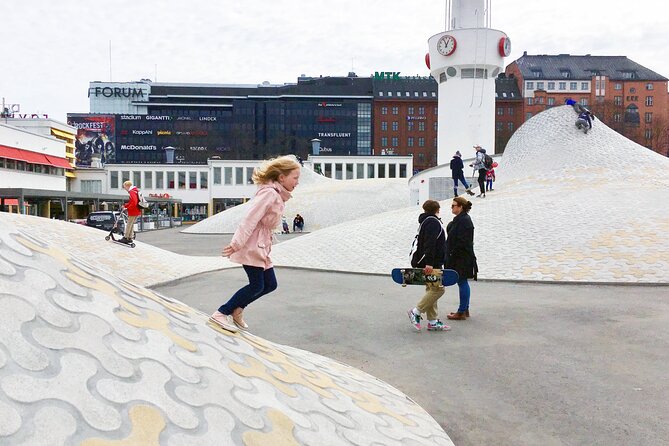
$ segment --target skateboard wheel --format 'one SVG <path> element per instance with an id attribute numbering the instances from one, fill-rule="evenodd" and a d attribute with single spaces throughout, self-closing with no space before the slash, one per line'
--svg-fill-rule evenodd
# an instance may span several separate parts
<path id="1" fill-rule="evenodd" d="M 134 248 L 136 246 L 133 242 L 132 244 L 131 242 L 130 247 Z"/>
<path id="2" fill-rule="evenodd" d="M 106 236 L 105 239 L 107 241 L 111 240 L 110 239 L 110 236 Z"/>

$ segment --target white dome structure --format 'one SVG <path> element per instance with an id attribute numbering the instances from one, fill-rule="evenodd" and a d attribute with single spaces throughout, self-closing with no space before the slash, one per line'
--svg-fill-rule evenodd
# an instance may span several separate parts
<path id="1" fill-rule="evenodd" d="M 73 224 L 0 213 L 0 443 L 15 445 L 69 445 L 96 446 L 116 444 L 184 446 L 231 445 L 403 445 L 407 444 L 454 445 L 438 423 L 406 395 L 380 380 L 341 363 L 308 352 L 268 342 L 249 333 L 230 333 L 208 322 L 208 316 L 102 269 L 106 266 L 89 256 L 90 250 L 71 245 L 72 235 L 88 233 L 87 228 Z M 150 253 L 139 246 L 133 250 L 120 246 L 126 268 Z M 28 226 L 40 220 L 53 230 L 42 239 Z M 173 259 L 152 258 L 150 268 L 161 269 Z M 61 236 L 65 225 L 74 232 Z"/>
<path id="2" fill-rule="evenodd" d="M 486 198 L 473 198 L 472 219 L 475 226 L 475 248 L 482 279 L 582 282 L 669 283 L 669 239 L 663 236 L 669 229 L 669 159 L 635 143 L 595 119 L 591 132 L 585 134 L 574 127 L 576 115 L 571 107 L 559 106 L 536 115 L 519 128 L 510 141 L 500 163 L 504 165 L 504 174 Z M 331 270 L 388 274 L 392 268 L 409 265 L 408 252 L 415 234 L 420 207 L 414 206 L 339 224 L 277 245 L 272 252 L 275 265 Z M 451 220 L 449 201 L 442 202 L 441 216 L 445 223 Z"/>
<path id="3" fill-rule="evenodd" d="M 292 218 L 298 213 L 305 219 L 305 230 L 310 232 L 368 215 L 372 215 L 407 206 L 409 202 L 409 194 L 406 178 L 335 180 L 318 174 L 307 168 L 301 168 L 300 183 L 293 193 L 293 198 L 286 202 L 285 215 L 292 229 Z M 214 215 L 182 231 L 186 233 L 212 234 L 227 233 L 234 233 L 239 223 L 247 211 L 247 202 Z"/>

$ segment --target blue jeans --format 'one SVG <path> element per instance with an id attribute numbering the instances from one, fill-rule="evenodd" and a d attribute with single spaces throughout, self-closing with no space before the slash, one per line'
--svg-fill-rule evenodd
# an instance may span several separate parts
<path id="1" fill-rule="evenodd" d="M 248 277 L 249 281 L 248 285 L 240 289 L 232 296 L 228 302 L 220 307 L 218 311 L 229 316 L 237 307 L 244 308 L 262 296 L 271 292 L 277 288 L 277 283 L 273 267 L 265 270 L 261 267 L 242 265 Z"/>
<path id="2" fill-rule="evenodd" d="M 469 280 L 465 278 L 458 281 L 459 295 L 460 303 L 457 312 L 461 313 L 469 310 L 470 296 L 470 287 L 468 281 Z"/>
<path id="3" fill-rule="evenodd" d="M 453 177 L 454 188 L 457 189 L 458 185 L 458 179 L 462 184 L 467 190 L 469 187 L 469 186 L 465 179 L 464 175 L 463 174 L 458 177 L 454 178 Z"/>

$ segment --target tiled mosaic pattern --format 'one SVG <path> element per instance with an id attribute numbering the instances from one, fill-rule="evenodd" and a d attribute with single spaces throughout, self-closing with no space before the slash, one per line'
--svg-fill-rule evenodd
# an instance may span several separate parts
<path id="1" fill-rule="evenodd" d="M 137 241 L 135 248 L 130 248 L 105 240 L 106 232 L 98 229 L 63 221 L 0 212 L 0 221 L 15 226 L 23 231 L 60 247 L 69 254 L 82 256 L 90 263 L 106 271 L 140 286 L 147 286 L 167 282 L 202 272 L 237 266 L 224 257 L 187 256 L 177 254 Z"/>
<path id="2" fill-rule="evenodd" d="M 300 183 L 294 192 L 293 197 L 287 202 L 284 214 L 287 218 L 292 233 L 292 219 L 299 213 L 305 219 L 305 231 L 312 232 L 323 228 L 369 215 L 374 215 L 409 205 L 409 192 L 406 179 L 380 179 L 334 180 L 315 173 L 306 167 L 301 172 Z M 248 207 L 244 204 L 229 209 L 204 220 L 183 230 L 186 233 L 234 233 L 241 219 L 246 215 Z"/>
<path id="3" fill-rule="evenodd" d="M 209 323 L 207 315 L 109 273 L 97 260 L 77 255 L 75 245 L 61 246 L 19 228 L 15 221 L 5 218 L 0 219 L 0 444 L 109 446 L 114 445 L 199 445 L 453 445 L 447 435 L 428 414 L 398 390 L 358 370 L 311 353 L 271 343 L 247 333 L 229 333 Z"/>
<path id="4" fill-rule="evenodd" d="M 481 278 L 495 279 L 559 281 L 668 283 L 669 276 L 669 204 L 669 160 L 625 138 L 596 119 L 593 129 L 586 135 L 574 128 L 575 115 L 571 107 L 562 106 L 547 110 L 526 122 L 513 136 L 500 163 L 505 167 L 487 198 L 470 198 L 474 204 L 471 214 L 475 227 L 475 246 Z M 392 268 L 407 265 L 409 250 L 418 226 L 417 220 L 421 207 L 413 206 L 340 224 L 277 245 L 273 251 L 273 259 L 276 266 L 288 265 L 325 270 L 388 273 Z M 446 223 L 452 218 L 449 200 L 442 202 L 442 218 Z"/>

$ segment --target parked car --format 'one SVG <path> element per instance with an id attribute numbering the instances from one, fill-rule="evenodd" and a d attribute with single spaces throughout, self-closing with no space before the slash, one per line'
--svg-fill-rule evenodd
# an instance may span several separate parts
<path id="1" fill-rule="evenodd" d="M 97 228 L 103 230 L 107 232 L 111 231 L 117 218 L 119 218 L 120 212 L 116 211 L 97 211 L 89 214 L 86 220 L 86 225 Z M 118 233 L 123 233 L 124 227 L 122 218 L 119 223 Z"/>

